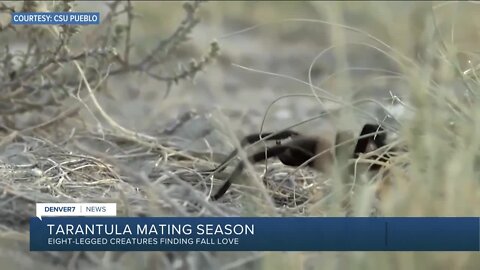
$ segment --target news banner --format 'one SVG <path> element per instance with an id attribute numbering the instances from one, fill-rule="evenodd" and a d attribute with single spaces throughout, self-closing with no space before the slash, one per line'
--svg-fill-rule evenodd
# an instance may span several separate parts
<path id="1" fill-rule="evenodd" d="M 37 204 L 36 216 L 30 219 L 30 251 L 37 251 L 480 251 L 480 217 L 444 217 L 340 218 L 312 217 L 116 217 L 116 204 L 108 203 L 91 203 L 77 204 L 52 203 L 48 204 Z"/>

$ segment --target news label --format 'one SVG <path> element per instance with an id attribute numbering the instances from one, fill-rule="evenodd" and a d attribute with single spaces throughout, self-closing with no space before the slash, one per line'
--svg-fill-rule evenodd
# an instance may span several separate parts
<path id="1" fill-rule="evenodd" d="M 15 12 L 10 15 L 12 16 L 11 23 L 14 25 L 83 25 L 100 24 L 100 12 Z"/>
<path id="2" fill-rule="evenodd" d="M 47 217 L 84 216 L 96 217 L 101 216 L 116 216 L 117 212 L 116 203 L 36 203 L 36 215 L 40 220 L 44 217 Z"/>

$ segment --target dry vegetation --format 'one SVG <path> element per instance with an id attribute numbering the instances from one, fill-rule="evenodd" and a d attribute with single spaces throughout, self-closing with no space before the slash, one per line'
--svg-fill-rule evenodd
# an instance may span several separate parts
<path id="1" fill-rule="evenodd" d="M 289 168 L 277 162 L 269 162 L 268 166 L 250 164 L 242 178 L 220 202 L 210 202 L 208 196 L 226 176 L 205 177 L 199 171 L 213 166 L 239 144 L 240 135 L 260 130 L 279 130 L 289 128 L 312 133 L 321 132 L 328 121 L 341 128 L 359 129 L 364 122 L 379 122 L 398 137 L 390 146 L 401 144 L 409 150 L 393 158 L 386 166 L 395 187 L 380 202 L 374 198 L 375 179 L 360 174 L 347 186 L 354 216 L 382 215 L 387 216 L 479 216 L 480 194 L 480 80 L 478 72 L 480 32 L 479 5 L 475 3 L 433 2 L 277 2 L 219 2 L 203 3 L 199 2 L 111 1 L 99 2 L 66 1 L 3 1 L 0 5 L 0 180 L 0 260 L 3 269 L 356 269 L 478 269 L 480 258 L 472 253 L 350 253 L 188 252 L 182 253 L 56 252 L 28 253 L 28 218 L 34 215 L 36 202 L 117 202 L 120 216 L 344 216 L 346 211 L 341 207 L 343 183 L 303 168 Z M 8 13 L 14 10 L 67 10 L 102 10 L 102 23 L 98 26 L 10 26 Z M 401 107 L 410 117 L 396 117 L 390 109 L 392 104 Z"/>

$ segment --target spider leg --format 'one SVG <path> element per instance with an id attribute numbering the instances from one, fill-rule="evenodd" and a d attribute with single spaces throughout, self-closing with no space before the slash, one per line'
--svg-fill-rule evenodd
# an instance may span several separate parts
<path id="1" fill-rule="evenodd" d="M 316 154 L 317 140 L 313 138 L 305 137 L 298 137 L 284 145 L 287 147 L 286 151 L 278 155 L 278 157 L 283 164 L 290 166 L 299 166 L 303 164 L 308 161 L 307 166 L 313 166 L 315 160 L 311 160 Z"/>
<path id="2" fill-rule="evenodd" d="M 248 158 L 250 162 L 255 163 L 273 157 L 278 156 L 285 152 L 290 147 L 285 145 L 277 145 L 272 147 L 268 147 L 265 151 L 261 151 L 256 153 L 252 155 Z M 243 161 L 240 162 L 229 176 L 221 187 L 211 198 L 213 200 L 217 200 L 223 196 L 236 178 L 242 171 L 245 165 Z"/>
<path id="3" fill-rule="evenodd" d="M 386 145 L 386 135 L 383 128 L 378 125 L 369 124 L 365 124 L 361 132 L 360 137 L 357 142 L 354 152 L 355 159 L 361 153 L 366 153 L 367 149 L 369 143 L 373 143 L 377 149 L 385 145 Z"/>
<path id="4" fill-rule="evenodd" d="M 297 132 L 290 130 L 284 130 L 284 131 L 273 133 L 275 132 L 261 133 L 257 133 L 251 134 L 245 137 L 242 141 L 242 146 L 246 146 L 247 144 L 251 144 L 255 143 L 268 136 L 270 136 L 271 137 L 264 139 L 267 140 L 274 140 L 278 141 L 279 140 L 283 140 L 292 137 L 298 136 L 301 135 Z"/>
<path id="5" fill-rule="evenodd" d="M 360 153 L 366 153 L 368 145 L 371 143 L 373 143 L 376 149 L 382 147 L 386 145 L 386 135 L 383 128 L 381 126 L 372 124 L 366 124 L 361 131 L 360 138 L 357 143 L 354 152 L 354 158 L 358 158 Z M 381 155 L 372 155 L 372 159 L 381 161 L 382 162 L 386 162 L 388 159 L 388 157 Z M 379 170 L 382 166 L 379 164 L 371 164 L 370 167 L 371 170 Z"/>
<path id="6" fill-rule="evenodd" d="M 313 157 L 314 157 L 317 143 L 316 139 L 305 137 L 299 137 L 284 145 L 277 145 L 272 147 L 268 147 L 266 150 L 257 152 L 249 157 L 249 162 L 256 163 L 274 157 L 278 157 L 283 164 L 291 166 L 298 166 L 306 162 Z M 211 199 L 216 200 L 223 196 L 229 188 L 234 180 L 242 171 L 244 167 L 244 162 L 240 162 L 235 168 L 223 185 Z M 306 165 L 313 166 L 314 161 L 312 160 Z"/>
<path id="7" fill-rule="evenodd" d="M 269 138 L 263 140 L 271 141 L 269 140 L 275 140 L 277 145 L 280 145 L 280 141 L 287 138 L 292 137 L 299 136 L 299 133 L 291 130 L 286 130 L 284 131 L 275 133 L 271 132 L 265 133 L 256 133 L 248 135 L 242 139 L 241 143 L 241 147 L 244 147 L 250 144 L 256 143 L 262 139 L 262 138 L 269 137 Z M 235 157 L 238 153 L 238 149 L 234 149 L 228 156 L 225 160 L 214 169 L 201 172 L 210 174 L 215 172 L 219 172 L 223 171 L 226 167 L 225 165 L 231 161 L 231 159 Z"/>

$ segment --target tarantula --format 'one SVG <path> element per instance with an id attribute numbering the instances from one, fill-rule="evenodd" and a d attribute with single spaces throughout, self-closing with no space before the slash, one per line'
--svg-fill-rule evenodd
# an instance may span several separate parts
<path id="1" fill-rule="evenodd" d="M 248 156 L 248 160 L 253 163 L 256 163 L 270 158 L 277 157 L 283 164 L 296 167 L 304 164 L 319 171 L 328 175 L 332 173 L 335 160 L 343 152 L 347 152 L 347 158 L 358 158 L 360 154 L 367 153 L 386 145 L 386 134 L 384 129 L 380 125 L 372 124 L 365 124 L 362 129 L 354 148 L 349 146 L 353 146 L 355 138 L 352 132 L 348 131 L 337 131 L 334 141 L 328 139 L 327 136 L 307 136 L 291 130 L 286 130 L 276 133 L 263 133 L 251 134 L 245 137 L 241 142 L 241 146 L 243 147 L 249 144 L 253 144 L 261 140 L 272 141 L 276 141 L 276 145 L 270 147 Z M 211 200 L 217 200 L 225 194 L 235 179 L 242 171 L 245 163 L 241 161 L 235 168 L 218 191 L 211 196 Z M 368 169 L 371 171 L 378 171 L 388 159 L 388 155 L 383 154 L 370 155 L 370 159 L 375 160 L 380 162 L 372 162 Z M 238 151 L 234 150 L 224 161 L 213 170 L 205 171 L 205 173 L 214 173 L 223 170 L 231 159 L 236 156 Z M 281 140 L 291 139 L 283 144 Z"/>

